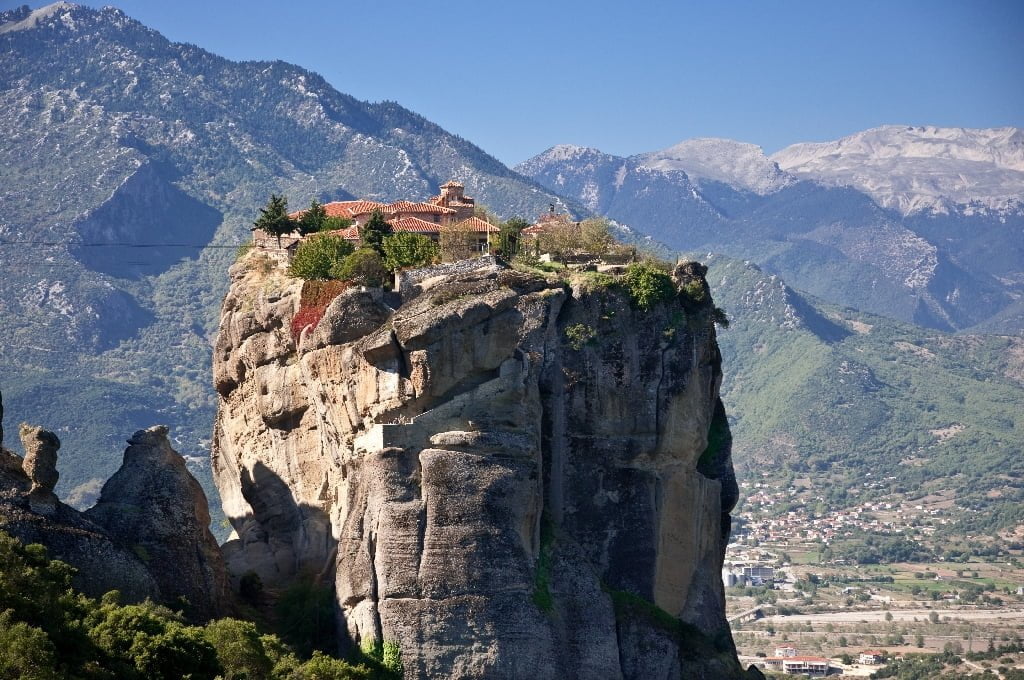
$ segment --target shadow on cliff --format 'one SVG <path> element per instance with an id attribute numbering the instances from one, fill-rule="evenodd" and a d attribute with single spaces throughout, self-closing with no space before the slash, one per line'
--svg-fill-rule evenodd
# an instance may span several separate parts
<path id="1" fill-rule="evenodd" d="M 74 225 L 81 238 L 69 248 L 71 255 L 88 269 L 122 279 L 136 280 L 161 274 L 182 260 L 197 257 L 202 247 L 208 245 L 223 218 L 222 213 L 179 188 L 176 183 L 181 179 L 181 172 L 170 164 L 148 161 L 124 182 L 107 201 Z"/>
<path id="2" fill-rule="evenodd" d="M 314 506 L 296 502 L 287 483 L 262 462 L 257 462 L 251 470 L 243 470 L 240 478 L 242 494 L 252 510 L 252 514 L 230 519 L 240 538 L 229 541 L 223 546 L 226 561 L 243 599 L 263 609 L 280 636 L 302 654 L 309 655 L 314 649 L 334 654 L 338 649 L 337 629 L 341 629 L 335 595 L 335 569 L 337 545 L 327 513 Z M 254 592 L 253 583 L 259 584 Z"/>

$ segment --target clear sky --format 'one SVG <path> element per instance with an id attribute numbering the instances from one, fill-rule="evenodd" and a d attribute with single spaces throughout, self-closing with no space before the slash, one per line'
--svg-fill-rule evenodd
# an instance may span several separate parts
<path id="1" fill-rule="evenodd" d="M 510 165 L 558 143 L 582 144 L 622 155 L 659 149 L 696 136 L 721 136 L 760 144 L 769 153 L 794 142 L 827 140 L 884 123 L 982 127 L 1024 124 L 1024 0 L 899 1 L 895 0 L 763 0 L 749 1 L 455 0 L 424 2 L 420 0 L 288 0 L 110 0 L 129 14 L 174 40 L 190 42 L 231 59 L 284 59 L 320 73 L 339 90 L 366 100 L 394 100 L 475 143 Z M 23 3 L 0 0 L 3 9 Z"/>

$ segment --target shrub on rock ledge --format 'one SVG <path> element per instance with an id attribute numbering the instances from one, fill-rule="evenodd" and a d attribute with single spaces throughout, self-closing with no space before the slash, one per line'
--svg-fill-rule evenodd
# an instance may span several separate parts
<path id="1" fill-rule="evenodd" d="M 331 278 L 336 278 L 346 280 L 358 285 L 373 287 L 379 287 L 383 285 L 389 275 L 380 256 L 374 248 L 364 247 L 350 254 L 342 261 L 331 267 Z"/>
<path id="2" fill-rule="evenodd" d="M 641 310 L 645 311 L 657 304 L 671 299 L 677 294 L 671 275 L 649 262 L 637 262 L 629 265 L 623 277 L 623 281 L 635 306 Z"/>
<path id="3" fill-rule="evenodd" d="M 354 246 L 339 236 L 328 234 L 320 234 L 311 237 L 299 244 L 289 269 L 289 275 L 305 279 L 326 279 L 341 278 L 334 273 L 344 260 L 354 252 Z"/>

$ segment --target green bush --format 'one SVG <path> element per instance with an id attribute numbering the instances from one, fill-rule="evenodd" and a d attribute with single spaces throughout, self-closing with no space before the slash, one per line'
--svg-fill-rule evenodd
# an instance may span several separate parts
<path id="1" fill-rule="evenodd" d="M 703 282 L 696 280 L 691 280 L 682 285 L 680 292 L 681 296 L 688 301 L 694 304 L 703 304 L 707 299 L 707 293 Z"/>
<path id="2" fill-rule="evenodd" d="M 328 586 L 318 584 L 309 578 L 300 578 L 285 590 L 277 601 L 275 611 L 281 637 L 301 656 L 306 657 L 316 650 L 326 651 L 335 648 L 335 619 L 333 589 Z"/>
<path id="3" fill-rule="evenodd" d="M 0 679 L 37 680 L 64 678 L 68 680 L 167 680 L 185 678 L 193 680 L 333 680 L 337 679 L 400 680 L 403 672 L 399 645 L 389 641 L 375 647 L 369 655 L 356 654 L 349 662 L 331 658 L 315 648 L 335 645 L 333 591 L 305 579 L 284 593 L 274 618 L 276 624 L 296 638 L 313 657 L 304 663 L 276 635 L 261 635 L 253 623 L 230 619 L 215 620 L 204 627 L 187 625 L 179 613 L 151 602 L 122 606 L 117 591 L 109 592 L 98 602 L 72 590 L 69 580 L 75 571 L 64 563 L 48 560 L 42 545 L 24 545 L 0 530 Z"/>
<path id="4" fill-rule="evenodd" d="M 214 647 L 218 661 L 223 669 L 223 680 L 265 680 L 271 677 L 274 665 L 264 648 L 263 640 L 254 623 L 233 619 L 222 619 L 208 623 L 203 632 L 206 641 Z"/>
<path id="5" fill-rule="evenodd" d="M 660 268 L 649 262 L 637 262 L 629 265 L 623 277 L 623 281 L 635 306 L 642 311 L 646 311 L 658 304 L 673 299 L 677 293 L 671 276 Z"/>
<path id="6" fill-rule="evenodd" d="M 311 659 L 301 666 L 297 673 L 296 679 L 307 680 L 360 680 L 364 678 L 368 680 L 377 676 L 372 669 L 363 664 L 355 665 L 328 656 L 318 651 L 314 653 Z"/>
<path id="7" fill-rule="evenodd" d="M 54 645 L 50 641 L 45 632 L 22 622 L 14 622 L 12 610 L 0 612 L 0 678 L 17 678 L 21 680 L 47 680 L 57 676 Z"/>
<path id="8" fill-rule="evenodd" d="M 541 611 L 551 612 L 554 606 L 553 597 L 550 590 L 551 566 L 553 547 L 555 537 L 553 524 L 545 518 L 541 525 L 540 548 L 539 555 L 535 566 L 533 602 Z"/>
<path id="9" fill-rule="evenodd" d="M 440 254 L 439 245 L 424 235 L 405 232 L 400 232 L 384 237 L 382 244 L 382 248 L 384 256 L 384 265 L 388 270 L 393 271 L 405 268 L 426 266 L 436 261 Z"/>
<path id="10" fill-rule="evenodd" d="M 289 275 L 305 279 L 324 279 L 341 278 L 335 273 L 340 264 L 354 252 L 354 246 L 339 236 L 327 234 L 321 234 L 310 237 L 299 244 L 289 269 Z"/>
<path id="11" fill-rule="evenodd" d="M 351 219 L 342 217 L 328 216 L 323 222 L 319 231 L 324 232 L 346 229 L 352 226 L 355 222 Z"/>
<path id="12" fill-rule="evenodd" d="M 399 644 L 393 641 L 366 641 L 361 648 L 364 663 L 378 664 L 386 675 L 392 675 L 397 678 L 402 677 L 404 668 L 401 658 L 401 650 Z"/>
<path id="13" fill-rule="evenodd" d="M 350 281 L 359 285 L 378 287 L 382 286 L 388 278 L 388 272 L 378 252 L 371 248 L 363 247 L 347 256 L 343 261 L 336 263 L 331 269 L 331 277 Z"/>
<path id="14" fill-rule="evenodd" d="M 585 324 L 574 324 L 569 326 L 565 330 L 565 334 L 572 349 L 579 351 L 585 345 L 591 344 L 596 340 L 597 332 L 593 327 Z"/>

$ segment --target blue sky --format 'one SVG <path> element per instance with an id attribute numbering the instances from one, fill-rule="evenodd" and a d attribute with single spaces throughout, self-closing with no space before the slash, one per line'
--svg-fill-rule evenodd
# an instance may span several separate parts
<path id="1" fill-rule="evenodd" d="M 334 1 L 123 0 L 112 3 L 173 40 L 190 42 L 232 59 L 284 59 L 318 72 L 340 90 L 366 100 L 394 100 L 475 143 L 507 163 L 515 163 L 558 143 L 582 144 L 623 155 L 662 148 L 693 136 L 722 136 L 760 144 L 768 153 L 795 142 L 831 139 L 883 123 L 982 127 L 1024 124 L 1024 1 L 965 0 L 958 2 L 771 0 L 722 2 L 551 0 L 421 2 L 392 0 Z M 21 3 L 2 1 L 4 9 Z"/>

